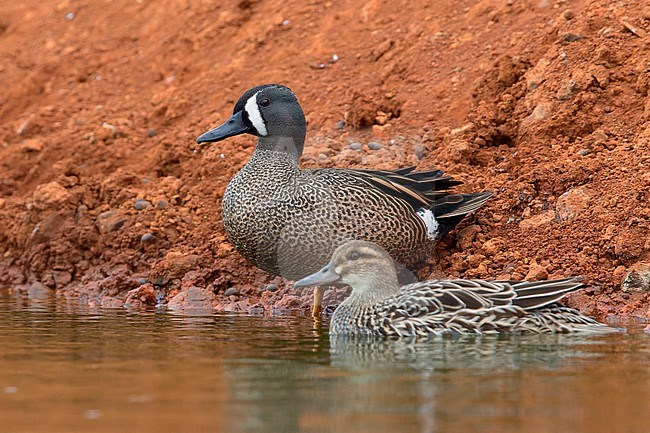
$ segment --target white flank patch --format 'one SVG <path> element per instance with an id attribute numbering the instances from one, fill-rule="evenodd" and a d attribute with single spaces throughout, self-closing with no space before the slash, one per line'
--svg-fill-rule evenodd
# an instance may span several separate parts
<path id="1" fill-rule="evenodd" d="M 258 92 L 251 96 L 248 100 L 245 105 L 245 109 L 251 122 L 253 126 L 257 131 L 259 135 L 263 136 L 267 136 L 267 130 L 265 124 L 258 107 L 257 102 L 257 96 L 259 92 Z"/>
<path id="2" fill-rule="evenodd" d="M 436 220 L 432 211 L 426 208 L 422 208 L 417 211 L 417 214 L 421 217 L 425 224 L 427 228 L 428 236 L 432 239 L 437 238 L 439 231 L 439 224 Z"/>

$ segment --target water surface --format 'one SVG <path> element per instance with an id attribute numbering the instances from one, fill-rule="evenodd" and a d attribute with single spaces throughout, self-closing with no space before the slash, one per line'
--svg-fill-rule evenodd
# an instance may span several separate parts
<path id="1" fill-rule="evenodd" d="M 650 425 L 650 334 L 639 332 L 594 336 L 533 336 L 445 339 L 417 341 L 329 339 L 325 323 L 315 327 L 310 317 L 271 317 L 240 315 L 178 316 L 164 311 L 84 310 L 62 302 L 24 300 L 0 293 L 0 431 L 7 432 L 470 432 L 642 432 Z"/>

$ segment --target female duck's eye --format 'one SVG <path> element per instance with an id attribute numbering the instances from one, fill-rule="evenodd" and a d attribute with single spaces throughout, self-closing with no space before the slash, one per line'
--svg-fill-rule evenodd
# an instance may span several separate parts
<path id="1" fill-rule="evenodd" d="M 263 107 L 268 107 L 270 104 L 270 100 L 267 98 L 263 98 L 259 101 L 259 105 Z"/>
<path id="2" fill-rule="evenodd" d="M 359 258 L 359 254 L 356 252 L 352 252 L 350 255 L 350 260 L 357 260 Z"/>

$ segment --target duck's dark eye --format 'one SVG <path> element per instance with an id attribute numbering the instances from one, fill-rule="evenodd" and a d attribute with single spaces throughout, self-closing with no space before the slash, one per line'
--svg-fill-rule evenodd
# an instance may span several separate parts
<path id="1" fill-rule="evenodd" d="M 270 104 L 270 100 L 267 98 L 263 98 L 259 101 L 259 105 L 263 107 L 268 107 Z"/>
<path id="2" fill-rule="evenodd" d="M 352 252 L 349 257 L 351 261 L 352 260 L 357 260 L 359 257 L 359 253 L 355 252 Z"/>

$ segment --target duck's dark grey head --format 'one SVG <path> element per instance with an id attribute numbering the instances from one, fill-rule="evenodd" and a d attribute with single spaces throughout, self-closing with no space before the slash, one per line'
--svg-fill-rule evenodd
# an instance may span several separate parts
<path id="1" fill-rule="evenodd" d="M 299 157 L 302 153 L 306 129 L 306 120 L 301 107 L 294 93 L 288 87 L 276 84 L 265 84 L 250 89 L 241 96 L 235 105 L 232 116 L 222 125 L 203 134 L 197 138 L 197 143 L 216 142 L 240 134 L 247 133 L 259 137 L 258 147 L 262 149 L 281 151 L 289 153 L 294 153 Z"/>
<path id="2" fill-rule="evenodd" d="M 294 287 L 303 287 L 325 285 L 340 282 L 352 287 L 354 294 L 375 294 L 379 297 L 392 295 L 399 287 L 395 265 L 389 254 L 382 248 L 371 242 L 354 240 L 344 243 L 335 250 L 329 263 L 319 271 L 296 282 Z"/>

